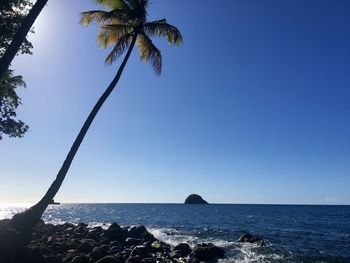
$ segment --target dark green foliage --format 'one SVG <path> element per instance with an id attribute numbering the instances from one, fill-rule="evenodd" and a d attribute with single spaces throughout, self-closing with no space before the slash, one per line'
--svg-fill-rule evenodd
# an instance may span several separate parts
<path id="1" fill-rule="evenodd" d="M 16 120 L 16 112 L 17 107 L 21 104 L 21 99 L 17 95 L 15 89 L 20 86 L 25 87 L 25 82 L 23 81 L 21 76 L 13 76 L 13 70 L 8 70 L 5 74 L 3 78 L 0 83 L 0 141 L 4 134 L 10 137 L 23 137 L 24 133 L 28 130 L 28 126 L 20 120 Z"/>
<path id="2" fill-rule="evenodd" d="M 21 100 L 16 93 L 15 89 L 20 86 L 26 86 L 21 76 L 13 76 L 13 70 L 7 70 L 0 82 L 0 139 L 1 141 L 4 134 L 10 137 L 23 137 L 24 133 L 28 130 L 28 126 L 20 120 L 16 120 L 16 109 L 21 104 Z M 22 24 L 25 18 L 34 4 L 29 0 L 6 0 L 4 1 L 0 1 L 0 57 L 2 57 L 10 45 L 14 36 Z M 21 54 L 31 54 L 32 45 L 26 37 L 17 52 Z"/>
<path id="3" fill-rule="evenodd" d="M 0 1 L 0 56 L 4 56 L 3 55 L 11 43 L 14 36 L 18 29 L 22 24 L 24 19 L 28 13 L 33 4 L 28 0 L 6 0 L 4 1 Z M 26 37 L 20 47 L 19 52 L 22 54 L 31 54 L 32 45 Z"/>

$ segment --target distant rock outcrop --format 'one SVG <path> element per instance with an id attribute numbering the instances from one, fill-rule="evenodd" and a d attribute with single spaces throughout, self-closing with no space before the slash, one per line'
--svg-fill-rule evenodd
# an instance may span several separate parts
<path id="1" fill-rule="evenodd" d="M 238 242 L 247 243 L 245 242 L 252 243 L 253 243 L 260 246 L 264 246 L 265 244 L 264 240 L 261 238 L 253 235 L 249 233 L 245 233 L 241 235 L 238 241 Z"/>
<path id="2" fill-rule="evenodd" d="M 192 194 L 188 196 L 185 201 L 185 204 L 208 204 L 208 202 L 203 199 L 200 195 L 194 194 Z"/>

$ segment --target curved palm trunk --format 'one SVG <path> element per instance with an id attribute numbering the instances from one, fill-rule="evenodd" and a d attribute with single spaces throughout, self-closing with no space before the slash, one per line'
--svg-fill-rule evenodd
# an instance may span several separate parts
<path id="1" fill-rule="evenodd" d="M 80 145 L 92 122 L 103 104 L 115 87 L 120 78 L 121 75 L 130 55 L 135 43 L 136 39 L 136 33 L 133 38 L 130 46 L 127 52 L 123 61 L 120 66 L 116 75 L 108 87 L 99 99 L 90 113 L 74 142 L 61 168 L 58 173 L 56 178 L 42 199 L 36 204 L 27 210 L 22 213 L 15 215 L 12 220 L 12 223 L 16 229 L 20 231 L 25 237 L 29 241 L 31 236 L 33 227 L 38 223 L 42 215 L 47 207 L 58 191 L 68 171 L 74 157 L 77 152 Z"/>
<path id="2" fill-rule="evenodd" d="M 20 47 L 29 31 L 32 27 L 36 19 L 46 4 L 48 0 L 37 0 L 36 2 L 24 20 L 23 23 L 14 36 L 10 45 L 0 60 L 0 78 L 1 80 L 3 76 L 6 71 L 9 67 L 13 59 L 17 53 Z"/>

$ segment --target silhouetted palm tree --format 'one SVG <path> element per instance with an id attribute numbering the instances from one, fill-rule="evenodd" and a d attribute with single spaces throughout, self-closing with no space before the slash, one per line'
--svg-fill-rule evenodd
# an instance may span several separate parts
<path id="1" fill-rule="evenodd" d="M 120 77 L 135 44 L 135 42 L 139 50 L 140 58 L 145 61 L 149 61 L 158 75 L 161 73 L 162 61 L 161 53 L 152 42 L 150 37 L 158 36 L 166 38 L 170 44 L 174 44 L 178 45 L 182 43 L 182 38 L 181 34 L 177 28 L 167 23 L 165 19 L 149 22 L 146 19 L 147 14 L 148 0 L 97 0 L 97 2 L 102 4 L 111 10 L 109 11 L 91 11 L 82 13 L 81 24 L 87 25 L 94 21 L 101 26 L 98 39 L 103 47 L 113 44 L 114 46 L 104 62 L 110 64 L 127 50 L 127 52 L 113 80 L 99 99 L 90 113 L 79 133 L 54 181 L 43 198 L 34 206 L 22 213 L 14 216 L 13 220 L 15 227 L 24 234 L 31 234 L 31 229 L 39 220 L 45 210 L 58 191 L 67 173 L 73 159 L 84 137 L 97 113 L 116 85 Z"/>
<path id="2" fill-rule="evenodd" d="M 1 80 L 3 76 L 8 69 L 13 59 L 18 52 L 18 51 L 30 29 L 31 29 L 36 19 L 46 4 L 48 0 L 37 0 L 36 2 L 24 20 L 21 26 L 16 33 L 13 38 L 11 44 L 8 48 L 4 54 L 0 59 L 0 78 Z"/>

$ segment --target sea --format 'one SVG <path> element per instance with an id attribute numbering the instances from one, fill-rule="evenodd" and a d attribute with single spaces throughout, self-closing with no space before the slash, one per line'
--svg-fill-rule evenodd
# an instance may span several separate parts
<path id="1" fill-rule="evenodd" d="M 50 205 L 43 216 L 43 220 L 48 223 L 59 224 L 66 222 L 76 223 L 83 222 L 92 227 L 97 226 L 108 227 L 112 222 L 116 222 L 123 226 L 137 225 L 142 224 L 157 238 L 171 245 L 175 245 L 181 242 L 187 242 L 192 246 L 204 242 L 211 242 L 225 249 L 227 257 L 219 262 L 338 262 L 350 262 L 350 206 L 322 205 L 253 205 L 231 204 L 188 205 L 180 204 L 63 204 L 59 205 Z M 263 238 L 267 244 L 261 247 L 253 244 L 237 242 L 241 234 L 247 232 Z M 0 219 L 13 217 L 12 215 L 25 209 L 23 205 L 0 205 Z"/>

